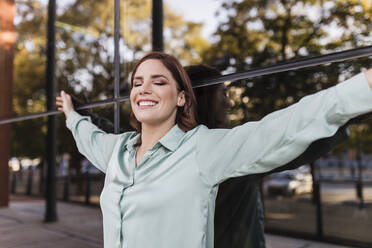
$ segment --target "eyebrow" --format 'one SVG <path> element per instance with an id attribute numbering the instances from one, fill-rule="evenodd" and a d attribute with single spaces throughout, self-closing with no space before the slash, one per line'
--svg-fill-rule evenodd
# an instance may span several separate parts
<path id="1" fill-rule="evenodd" d="M 169 81 L 169 79 L 165 76 L 161 74 L 155 74 L 150 76 L 152 79 L 162 77 Z M 135 76 L 134 79 L 139 79 L 143 80 L 143 77 L 141 76 Z"/>

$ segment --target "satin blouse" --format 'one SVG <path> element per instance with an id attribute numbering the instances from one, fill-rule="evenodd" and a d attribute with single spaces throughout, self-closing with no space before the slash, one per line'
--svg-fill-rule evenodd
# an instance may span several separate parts
<path id="1" fill-rule="evenodd" d="M 259 121 L 249 122 L 231 129 L 209 129 L 202 124 L 187 132 L 183 131 L 176 125 L 164 136 L 144 155 L 139 164 L 135 165 L 136 149 L 135 144 L 141 135 L 134 132 L 126 132 L 118 135 L 106 133 L 91 123 L 90 117 L 80 115 L 76 112 L 72 112 L 66 122 L 67 126 L 72 132 L 79 151 L 99 169 L 106 174 L 104 186 L 100 199 L 104 228 L 104 247 L 109 248 L 213 248 L 213 224 L 215 200 L 219 183 L 229 178 L 250 174 L 267 172 L 292 160 L 301 154 L 315 140 L 334 135 L 338 128 L 352 118 L 372 110 L 372 93 L 365 76 L 361 73 L 338 85 L 303 98 L 297 103 L 268 115 Z"/>

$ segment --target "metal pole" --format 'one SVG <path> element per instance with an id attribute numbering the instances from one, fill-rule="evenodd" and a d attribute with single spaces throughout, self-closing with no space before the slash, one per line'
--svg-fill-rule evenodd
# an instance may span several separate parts
<path id="1" fill-rule="evenodd" d="M 11 186 L 11 194 L 14 194 L 16 191 L 17 175 L 18 172 L 12 170 L 11 173 L 12 177 Z"/>
<path id="2" fill-rule="evenodd" d="M 63 182 L 63 198 L 62 196 L 63 201 L 68 202 L 69 200 L 69 185 L 70 181 L 69 172 L 68 174 L 63 177 L 62 176 Z"/>
<path id="3" fill-rule="evenodd" d="M 115 100 L 114 111 L 114 133 L 117 134 L 120 132 L 120 102 L 118 99 L 120 96 L 120 48 L 119 44 L 120 38 L 120 0 L 115 0 L 114 13 L 114 96 Z"/>
<path id="4" fill-rule="evenodd" d="M 48 127 L 46 147 L 47 170 L 46 187 L 46 203 L 45 222 L 53 222 L 57 221 L 56 202 L 56 116 L 48 116 Z M 47 110 L 50 111 L 54 110 L 56 108 L 55 103 L 55 94 L 56 90 L 55 79 L 55 30 L 56 8 L 56 0 L 49 0 L 48 7 L 47 39 L 47 57 L 46 74 L 47 106 Z"/>
<path id="5" fill-rule="evenodd" d="M 317 204 L 316 205 L 316 229 L 317 235 L 319 238 L 323 238 L 323 217 L 321 201 L 321 194 L 320 183 L 317 177 L 316 176 L 315 169 L 315 165 L 313 161 L 310 165 L 312 177 L 313 187 L 313 203 Z"/>
<path id="6" fill-rule="evenodd" d="M 27 184 L 26 191 L 26 195 L 30 195 L 32 194 L 33 180 L 33 171 L 32 166 L 29 166 L 28 171 Z"/>
<path id="7" fill-rule="evenodd" d="M 356 186 L 357 188 L 357 196 L 359 200 L 359 208 L 361 209 L 365 207 L 363 193 L 363 185 L 362 176 L 362 172 L 361 149 L 361 143 L 359 135 L 359 131 L 358 130 L 356 131 L 357 133 L 356 137 L 357 141 L 357 152 L 356 156 L 358 171 L 358 177 Z"/>
<path id="8" fill-rule="evenodd" d="M 271 74 L 295 70 L 306 68 L 329 63 L 338 62 L 370 56 L 372 55 L 372 46 L 358 48 L 329 54 L 315 57 L 310 57 L 298 60 L 294 60 L 289 62 L 249 70 L 244 72 L 228 74 L 226 75 L 201 81 L 195 82 L 196 86 L 192 88 L 197 88 L 212 85 L 223 83 L 227 81 L 235 81 L 243 79 L 248 79 Z M 10 118 L 0 119 L 0 125 L 31 119 L 47 116 L 61 114 L 62 112 L 55 110 L 51 110 L 47 112 L 31 114 Z M 129 100 L 129 96 L 123 96 L 116 99 L 108 99 L 82 105 L 76 108 L 76 110 L 90 109 L 91 108 L 112 104 L 118 101 L 120 102 Z"/>
<path id="9" fill-rule="evenodd" d="M 152 5 L 152 17 L 153 21 L 152 36 L 152 50 L 155 51 L 162 51 L 164 50 L 163 39 L 163 7 L 162 0 L 153 0 Z"/>
<path id="10" fill-rule="evenodd" d="M 91 187 L 91 176 L 89 171 L 89 167 L 85 173 L 86 186 L 85 189 L 85 204 L 89 205 L 90 203 Z"/>

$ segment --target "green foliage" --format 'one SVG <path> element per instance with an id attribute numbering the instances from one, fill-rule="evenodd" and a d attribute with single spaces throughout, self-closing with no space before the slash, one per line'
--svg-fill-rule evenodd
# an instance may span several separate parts
<path id="1" fill-rule="evenodd" d="M 372 6 L 369 1 L 329 1 L 307 0 L 296 1 L 292 0 L 274 0 L 268 1 L 247 0 L 243 1 L 221 1 L 228 18 L 220 24 L 215 34 L 218 41 L 203 56 L 205 60 L 228 72 L 240 71 L 284 62 L 290 59 L 299 59 L 303 57 L 314 56 L 365 45 L 371 45 L 371 32 Z M 231 117 L 235 125 L 250 120 L 256 120 L 273 111 L 290 105 L 306 95 L 331 86 L 351 75 L 360 72 L 361 68 L 371 67 L 371 62 L 367 59 L 360 59 L 355 61 L 315 67 L 304 70 L 295 71 L 240 81 L 230 85 L 229 94 L 233 102 Z M 354 136 L 345 146 L 352 146 L 356 141 Z M 365 136 L 362 143 L 367 143 L 372 139 Z"/>
<path id="2" fill-rule="evenodd" d="M 372 6 L 369 1 L 356 1 L 298 0 L 244 0 L 226 1 L 221 0 L 221 9 L 219 13 L 223 20 L 219 25 L 215 35 L 216 42 L 203 55 L 203 60 L 228 73 L 241 71 L 264 66 L 276 64 L 300 58 L 325 54 L 336 51 L 344 50 L 372 44 L 371 38 L 372 32 Z M 235 125 L 250 120 L 256 120 L 273 111 L 287 106 L 297 101 L 304 96 L 322 89 L 327 88 L 371 65 L 370 59 L 364 58 L 356 61 L 327 65 L 239 81 L 229 85 L 229 94 L 233 102 L 231 117 Z"/>
<path id="3" fill-rule="evenodd" d="M 110 0 L 95 1 L 87 0 L 77 0 L 72 2 L 67 6 L 58 4 L 56 30 L 57 62 L 56 78 L 58 92 L 63 89 L 67 92 L 71 93 L 84 102 L 89 102 L 113 97 L 114 81 L 114 1 Z M 37 1 L 22 1 L 17 3 L 17 12 L 16 16 L 17 43 L 14 72 L 15 78 L 13 103 L 15 115 L 46 111 L 45 83 L 46 28 L 47 12 L 46 6 Z M 121 96 L 129 94 L 128 78 L 136 60 L 151 49 L 151 0 L 127 0 L 121 2 L 121 45 Z M 200 52 L 207 47 L 207 43 L 201 36 L 201 25 L 186 21 L 180 16 L 176 14 L 165 5 L 164 9 L 165 25 L 165 43 L 166 51 L 184 59 L 185 63 L 200 62 Z M 21 122 L 14 124 L 12 130 L 12 156 L 23 156 L 34 157 L 43 156 L 46 127 L 46 120 L 36 119 L 31 121 Z M 58 150 L 78 156 L 70 132 L 66 129 L 64 117 L 58 118 Z M 129 130 L 129 104 L 123 102 L 122 107 L 121 125 L 122 130 Z M 113 120 L 113 106 L 93 109 L 95 113 L 109 120 Z M 107 126 L 107 132 L 113 132 L 112 126 Z"/>
<path id="4" fill-rule="evenodd" d="M 15 49 L 14 67 L 13 100 L 13 107 L 14 115 L 21 115 L 46 111 L 45 84 L 45 16 L 39 3 L 34 1 L 30 1 L 21 6 L 17 6 L 17 19 L 25 20 L 16 24 L 17 37 L 17 41 Z M 46 118 L 44 118 L 12 123 L 12 129 L 11 156 L 23 157 L 24 156 L 34 158 L 42 155 L 45 148 L 46 122 Z"/>

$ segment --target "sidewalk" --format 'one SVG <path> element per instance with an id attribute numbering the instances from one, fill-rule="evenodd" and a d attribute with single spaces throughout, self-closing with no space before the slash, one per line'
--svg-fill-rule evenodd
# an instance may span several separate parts
<path id="1" fill-rule="evenodd" d="M 99 208 L 61 202 L 58 202 L 57 209 L 59 221 L 52 224 L 43 223 L 45 203 L 44 200 L 34 198 L 16 197 L 12 196 L 9 208 L 0 208 L 0 248 L 90 248 L 103 247 L 103 243 L 101 213 Z M 267 248 L 332 248 L 342 248 L 342 246 L 338 246 L 272 235 L 266 234 Z"/>

